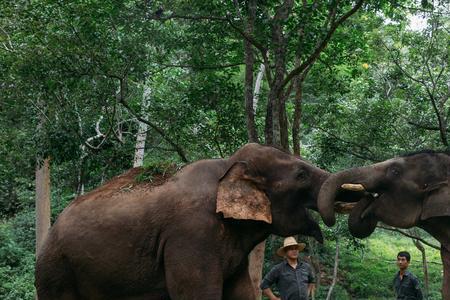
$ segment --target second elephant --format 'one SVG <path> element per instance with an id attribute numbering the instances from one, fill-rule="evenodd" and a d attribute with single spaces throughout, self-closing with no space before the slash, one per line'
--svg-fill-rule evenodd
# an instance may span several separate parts
<path id="1" fill-rule="evenodd" d="M 351 212 L 349 218 L 349 230 L 355 236 L 361 238 L 369 236 L 375 229 L 379 220 L 389 225 L 402 228 L 421 227 L 437 239 L 441 244 L 441 255 L 444 270 L 443 283 L 443 299 L 450 300 L 450 157 L 448 153 L 431 151 L 424 151 L 417 153 L 413 153 L 361 168 L 352 169 L 337 173 L 329 177 L 322 187 L 318 200 L 319 210 L 325 223 L 332 226 L 335 222 L 334 205 L 337 196 L 349 189 L 354 190 L 352 197 L 360 198 L 358 202 Z"/>

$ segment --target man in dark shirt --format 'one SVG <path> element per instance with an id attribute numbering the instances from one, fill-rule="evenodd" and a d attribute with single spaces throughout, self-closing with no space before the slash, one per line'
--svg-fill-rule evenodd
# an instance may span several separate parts
<path id="1" fill-rule="evenodd" d="M 314 289 L 314 276 L 311 268 L 308 263 L 298 260 L 299 252 L 303 250 L 306 245 L 303 243 L 298 244 L 293 237 L 289 237 L 284 240 L 283 246 L 277 250 L 277 254 L 286 258 L 283 262 L 273 267 L 269 273 L 264 277 L 260 286 L 266 296 L 271 300 L 307 300 L 309 296 Z M 281 298 L 275 296 L 270 288 L 274 284 L 276 284 L 280 293 Z"/>
<path id="2" fill-rule="evenodd" d="M 410 262 L 410 254 L 405 251 L 400 251 L 397 256 L 397 266 L 399 267 L 399 271 L 396 275 L 393 281 L 394 290 L 397 296 L 396 300 L 422 300 L 423 298 L 420 288 L 418 279 L 410 272 L 407 270 L 409 266 Z"/>

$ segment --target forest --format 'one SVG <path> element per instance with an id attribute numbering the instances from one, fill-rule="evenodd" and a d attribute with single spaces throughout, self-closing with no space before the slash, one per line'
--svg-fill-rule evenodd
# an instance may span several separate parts
<path id="1" fill-rule="evenodd" d="M 70 202 L 134 167 L 141 167 L 145 171 L 139 180 L 152 182 L 200 159 L 227 158 L 248 142 L 277 146 L 329 172 L 369 165 L 409 153 L 423 150 L 448 151 L 450 125 L 450 3 L 446 0 L 213 0 L 209 1 L 95 0 L 5 0 L 0 2 L 0 224 L 0 300 L 35 299 L 35 254 L 49 227 Z M 312 265 L 317 278 L 316 299 L 394 299 L 392 280 L 397 271 L 396 254 L 406 249 L 412 256 L 410 269 L 419 279 L 425 299 L 442 299 L 443 266 L 439 241 L 420 228 L 400 229 L 379 222 L 374 233 L 365 239 L 354 238 L 348 230 L 346 214 L 338 215 L 336 226 L 327 227 L 316 212 L 312 212 L 324 235 L 324 244 L 304 235 L 295 236 L 308 246 L 301 256 Z M 281 260 L 274 254 L 284 239 L 272 234 L 265 242 L 263 274 Z"/>

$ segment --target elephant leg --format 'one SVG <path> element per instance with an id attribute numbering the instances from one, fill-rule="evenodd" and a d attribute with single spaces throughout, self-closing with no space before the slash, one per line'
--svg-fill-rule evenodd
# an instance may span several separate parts
<path id="1" fill-rule="evenodd" d="M 52 294 L 44 292 L 38 292 L 37 295 L 37 299 L 42 300 L 78 300 L 79 298 L 76 293 L 68 291 L 62 291 L 64 292 Z"/>
<path id="2" fill-rule="evenodd" d="M 168 293 L 164 290 L 160 290 L 162 291 L 156 291 L 137 296 L 133 296 L 120 298 L 120 300 L 171 300 L 169 297 Z"/>
<path id="3" fill-rule="evenodd" d="M 188 246 L 184 243 L 179 245 L 167 243 L 165 247 L 164 256 L 164 261 L 166 282 L 166 286 L 171 299 L 184 300 L 222 300 L 223 275 L 221 265 L 220 257 L 214 253 L 207 252 L 208 247 L 203 243 L 194 243 Z"/>
<path id="4" fill-rule="evenodd" d="M 450 250 L 448 249 L 443 245 L 441 245 L 441 257 L 443 264 L 443 278 L 442 295 L 444 300 L 450 300 Z"/>
<path id="5" fill-rule="evenodd" d="M 35 277 L 36 293 L 39 300 L 77 300 L 81 298 L 76 287 L 75 277 L 69 265 L 61 258 L 56 255 L 56 259 L 52 256 L 39 257 L 36 269 L 36 273 Z"/>
<path id="6" fill-rule="evenodd" d="M 244 267 L 225 282 L 224 287 L 224 300 L 253 300 L 260 299 L 261 295 L 258 287 L 254 287 L 250 276 L 249 271 L 247 266 Z M 257 293 L 260 293 L 258 298 Z"/>

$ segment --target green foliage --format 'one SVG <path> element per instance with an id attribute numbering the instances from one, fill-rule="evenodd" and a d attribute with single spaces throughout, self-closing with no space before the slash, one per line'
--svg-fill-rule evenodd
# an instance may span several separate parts
<path id="1" fill-rule="evenodd" d="M 393 292 L 392 281 L 398 269 L 396 265 L 397 252 L 405 250 L 411 253 L 412 259 L 410 267 L 410 271 L 418 277 L 423 292 L 425 294 L 421 252 L 416 248 L 411 239 L 399 234 L 378 229 L 371 237 L 363 240 L 357 240 L 351 237 L 348 231 L 346 221 L 342 218 L 338 218 L 336 228 L 323 228 L 325 235 L 325 245 L 318 245 L 313 241 L 301 237 L 297 240 L 307 243 L 307 247 L 300 257 L 311 256 L 319 261 L 321 272 L 320 284 L 316 297 L 318 299 L 325 299 L 331 284 L 335 257 L 335 239 L 339 238 L 340 247 L 338 273 L 338 280 L 332 294 L 332 298 L 341 300 L 348 299 L 392 299 L 394 296 Z M 430 283 L 428 299 L 441 299 L 440 289 L 442 282 L 442 265 L 439 250 L 426 247 Z M 263 274 L 267 274 L 274 265 L 282 261 L 275 253 L 278 248 L 282 246 L 283 237 L 272 236 L 266 241 L 265 258 L 263 269 Z M 430 239 L 429 234 L 423 233 L 423 237 Z"/>
<path id="2" fill-rule="evenodd" d="M 339 284 L 336 284 L 333 289 L 332 295 L 331 295 L 330 299 L 335 300 L 343 300 L 352 299 L 352 297 L 344 287 Z M 317 292 L 316 297 L 316 299 L 326 299 L 326 298 L 328 294 L 328 287 L 323 287 Z M 371 299 L 370 297 L 367 299 Z M 375 298 L 379 300 L 381 299 Z"/>
<path id="3" fill-rule="evenodd" d="M 15 300 L 19 299 L 24 300 L 31 300 L 35 298 L 34 285 L 34 253 L 27 253 L 26 256 L 21 257 L 21 263 L 20 267 L 12 268 L 8 266 L 6 267 L 0 267 L 0 298 L 7 300 Z"/>
<path id="4" fill-rule="evenodd" d="M 3 267 L 7 266 L 14 267 L 18 266 L 20 263 L 19 257 L 23 255 L 22 250 L 16 243 L 12 238 L 12 233 L 8 230 L 9 228 L 3 223 L 0 228 L 0 235 L 1 233 L 0 240 L 2 246 L 0 250 L 0 261 Z"/>
<path id="5" fill-rule="evenodd" d="M 0 298 L 9 300 L 22 299 L 34 299 L 34 230 L 30 230 L 29 223 L 19 219 L 24 216 L 15 218 L 10 221 L 0 223 Z M 32 218 L 27 219 L 35 220 L 31 213 Z"/>
<path id="6" fill-rule="evenodd" d="M 347 292 L 352 297 L 358 299 L 364 298 L 373 299 L 392 299 L 393 295 L 392 281 L 398 269 L 395 263 L 398 252 L 405 250 L 411 253 L 412 259 L 410 267 L 410 271 L 417 276 L 421 284 L 422 291 L 424 292 L 423 279 L 424 278 L 421 259 L 421 254 L 409 238 L 402 237 L 399 235 L 380 231 L 376 231 L 371 237 L 362 241 L 365 244 L 364 251 L 357 251 L 348 247 L 340 247 L 339 279 L 339 283 Z M 429 271 L 430 285 L 430 292 L 429 299 L 440 299 L 441 296 L 439 292 L 442 281 L 441 272 L 442 268 L 439 251 L 426 247 Z M 326 245 L 326 252 L 330 256 L 334 254 L 334 245 L 330 243 Z M 350 299 L 350 297 L 336 298 L 337 299 Z M 332 269 L 332 264 L 328 263 L 328 267 Z"/>
<path id="7" fill-rule="evenodd" d="M 53 1 L 0 1 L 0 170 L 0 299 L 33 299 L 34 241 L 34 175 L 37 157 L 51 157 L 52 221 L 84 189 L 89 191 L 131 167 L 138 125 L 136 117 L 141 116 L 150 122 L 147 133 L 144 172 L 136 179 L 146 181 L 175 170 L 182 163 L 204 158 L 226 157 L 247 141 L 244 99 L 243 34 L 248 16 L 247 1 Z M 448 88 L 449 21 L 441 2 L 422 1 L 422 7 L 435 12 L 428 14 L 428 27 L 422 32 L 408 30 L 408 12 L 389 1 L 365 1 L 363 8 L 339 27 L 308 74 L 303 86 L 301 133 L 303 156 L 321 168 L 334 171 L 386 159 L 401 153 L 426 148 L 447 147 L 437 128 L 439 115 L 446 137 L 449 117 Z M 407 240 L 380 233 L 365 241 L 353 239 L 347 229 L 345 218 L 338 218 L 337 226 L 323 229 L 327 243 L 323 247 L 308 239 L 308 254 L 317 256 L 329 277 L 334 263 L 334 244 L 338 239 L 342 250 L 341 275 L 334 292 L 334 299 L 392 297 L 387 286 L 395 268 L 391 260 L 398 248 L 409 248 L 417 259 L 420 255 Z M 302 60 L 309 56 L 325 32 L 329 1 L 298 1 L 294 1 L 292 13 L 285 23 L 284 32 L 287 42 L 285 62 L 286 70 L 294 68 L 296 53 Z M 258 1 L 253 39 L 269 51 L 270 68 L 274 65 L 276 45 L 272 41 L 273 16 L 281 1 Z M 255 121 L 259 135 L 263 136 L 269 91 L 273 85 L 264 78 Z M 264 273 L 280 259 L 272 255 L 283 241 L 275 237 L 267 242 Z M 439 299 L 440 265 L 430 264 L 432 281 L 430 299 Z M 286 103 L 288 119 L 292 122 L 294 107 L 292 92 Z M 354 1 L 341 1 L 335 15 L 341 16 Z M 262 57 L 256 48 L 255 76 Z M 149 90 L 148 108 L 142 102 L 145 88 Z M 415 262 L 412 270 L 421 278 L 419 263 Z M 319 298 L 325 298 L 327 289 L 324 285 L 319 292 Z M 440 261 L 434 251 L 429 251 L 431 261 Z M 400 4 L 414 5 L 414 1 L 395 1 Z M 195 18 L 176 18 L 171 15 L 190 16 Z M 433 98 L 437 104 L 437 114 L 432 102 Z"/>
<path id="8" fill-rule="evenodd" d="M 155 176 L 169 177 L 181 168 L 181 166 L 177 166 L 177 164 L 173 162 L 167 161 L 152 161 L 146 160 L 143 167 L 143 171 L 138 175 L 134 178 L 138 182 L 152 182 Z"/>

